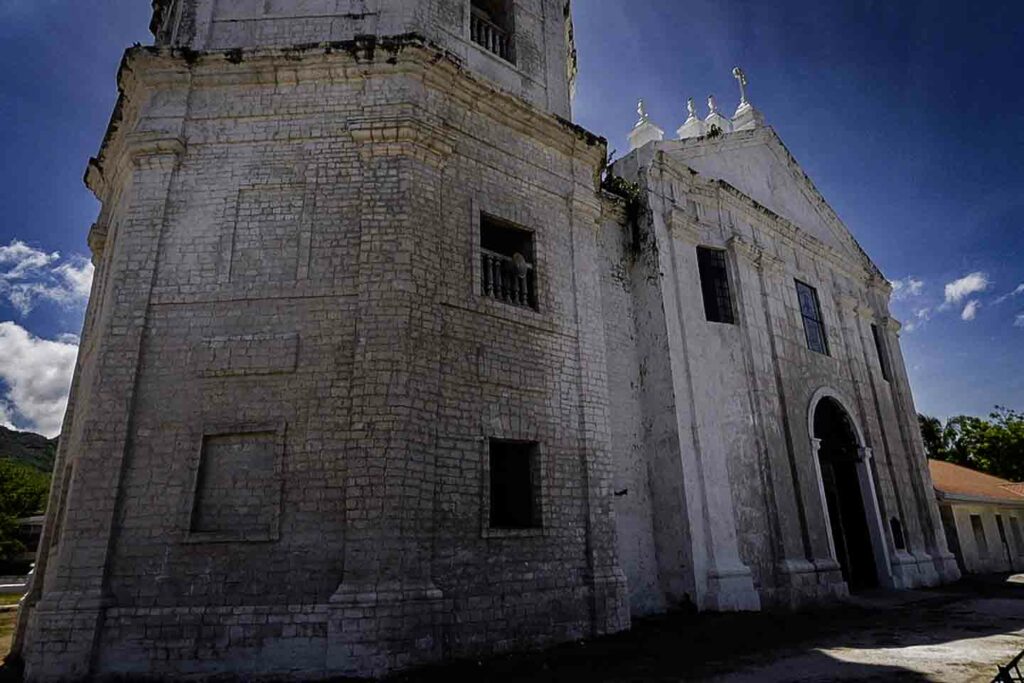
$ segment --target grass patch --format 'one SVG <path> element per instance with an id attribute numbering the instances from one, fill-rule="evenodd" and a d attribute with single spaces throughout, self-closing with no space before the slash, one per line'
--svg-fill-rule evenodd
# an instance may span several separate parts
<path id="1" fill-rule="evenodd" d="M 0 612 L 0 663 L 6 657 L 12 644 L 14 630 L 17 612 L 13 611 Z"/>

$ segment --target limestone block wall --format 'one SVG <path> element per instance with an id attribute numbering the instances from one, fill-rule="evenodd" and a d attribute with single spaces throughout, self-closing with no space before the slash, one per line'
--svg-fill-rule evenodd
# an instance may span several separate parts
<path id="1" fill-rule="evenodd" d="M 1024 533 L 1024 513 L 1018 508 L 1003 507 L 980 502 L 976 504 L 962 503 L 942 503 L 943 513 L 949 517 L 948 530 L 956 535 L 955 542 L 958 546 L 960 558 L 967 573 L 976 574 L 1019 571 L 1024 568 L 1024 546 L 1021 537 L 1014 533 L 1014 520 L 1020 533 Z M 1002 518 L 1005 541 L 999 531 L 996 515 Z"/>
<path id="2" fill-rule="evenodd" d="M 361 36 L 393 37 L 411 34 L 421 35 L 442 47 L 472 71 L 541 108 L 567 119 L 571 117 L 572 71 L 566 63 L 575 59 L 571 38 L 569 10 L 565 0 L 516 0 L 511 4 L 514 28 L 514 57 L 509 61 L 471 41 L 469 0 L 164 0 L 160 1 L 153 28 L 159 44 L 181 45 L 196 50 L 299 46 L 327 42 L 350 41 Z"/>
<path id="3" fill-rule="evenodd" d="M 673 142 L 646 146 L 615 165 L 615 171 L 647 191 L 647 212 L 638 229 L 655 246 L 662 279 L 650 310 L 665 316 L 645 316 L 645 324 L 666 332 L 672 381 L 662 389 L 663 404 L 674 400 L 681 463 L 659 458 L 656 448 L 644 447 L 650 482 L 680 481 L 682 495 L 665 505 L 653 498 L 654 516 L 677 515 L 690 525 L 690 564 L 680 571 L 693 577 L 688 599 L 703 608 L 749 608 L 755 595 L 768 604 L 796 605 L 847 591 L 832 549 L 810 424 L 811 411 L 823 392 L 838 398 L 855 422 L 879 513 L 869 516 L 879 578 L 883 585 L 928 585 L 957 575 L 944 542 L 913 417 L 913 406 L 894 325 L 887 316 L 887 290 L 858 251 L 845 257 L 724 182 L 699 176 L 672 158 Z M 715 324 L 705 321 L 695 251 L 698 245 L 725 249 L 738 324 Z M 795 289 L 795 279 L 817 288 L 828 334 L 829 356 L 808 350 Z M 892 361 L 892 381 L 883 380 L 870 328 L 878 325 Z M 623 548 L 623 565 L 643 574 L 643 547 Z M 897 549 L 890 521 L 896 519 L 904 531 L 906 547 Z M 620 475 L 636 469 L 621 452 L 616 452 Z M 657 595 L 634 596 L 634 603 L 657 599 Z M 654 529 L 655 549 L 660 554 L 658 529 Z"/>
<path id="4" fill-rule="evenodd" d="M 600 208 L 594 185 L 604 143 L 470 77 L 420 41 L 412 41 L 388 54 L 310 49 L 305 54 L 203 55 L 187 61 L 175 52 L 137 49 L 127 61 L 121 114 L 89 176 L 104 206 L 95 234 L 99 267 L 57 478 L 62 483 L 48 517 L 44 556 L 18 636 L 30 681 L 89 674 L 376 674 L 422 662 L 614 632 L 630 624 L 625 580 L 618 566 L 612 503 L 612 473 L 599 264 Z M 491 530 L 487 517 L 487 445 L 490 438 L 535 441 L 539 446 L 540 529 Z M 480 214 L 498 216 L 535 234 L 538 295 L 537 309 L 515 308 L 483 296 L 480 284 Z"/>

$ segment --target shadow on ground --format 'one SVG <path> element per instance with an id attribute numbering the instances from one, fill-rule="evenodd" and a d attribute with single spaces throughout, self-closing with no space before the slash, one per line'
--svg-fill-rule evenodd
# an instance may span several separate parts
<path id="1" fill-rule="evenodd" d="M 451 683 L 455 681 L 498 683 L 515 681 L 608 683 L 713 680 L 729 683 L 798 681 L 991 681 L 1000 665 L 1024 648 L 1024 583 L 1012 583 L 1003 576 L 974 578 L 935 590 L 868 593 L 836 606 L 794 613 L 718 614 L 679 613 L 637 620 L 630 632 L 591 641 L 560 646 L 541 652 L 517 654 L 431 667 L 390 677 L 389 683 Z M 13 666 L 0 667 L 0 683 L 19 680 L 20 672 Z M 216 681 L 230 681 L 231 677 L 218 677 Z"/>
<path id="2" fill-rule="evenodd" d="M 592 641 L 558 647 L 539 653 L 515 655 L 430 668 L 392 677 L 391 683 L 436 683 L 465 680 L 494 682 L 517 681 L 655 682 L 689 680 L 758 681 L 796 681 L 874 680 L 937 681 L 992 680 L 1001 664 L 1024 646 L 1024 585 L 1007 583 L 1004 576 L 976 578 L 936 590 L 870 593 L 833 607 L 795 613 L 721 614 L 679 614 L 636 620 L 631 632 Z"/>

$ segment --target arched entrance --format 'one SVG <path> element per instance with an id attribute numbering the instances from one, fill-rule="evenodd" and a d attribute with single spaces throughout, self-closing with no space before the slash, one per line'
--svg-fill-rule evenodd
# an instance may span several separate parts
<path id="1" fill-rule="evenodd" d="M 849 414 L 835 398 L 826 395 L 814 405 L 812 418 L 813 432 L 821 478 L 822 489 L 835 558 L 842 568 L 842 573 L 851 592 L 877 587 L 879 583 L 878 566 L 875 555 L 869 514 L 876 516 L 873 491 L 864 491 L 864 485 L 871 486 L 869 473 L 865 482 L 865 451 Z"/>

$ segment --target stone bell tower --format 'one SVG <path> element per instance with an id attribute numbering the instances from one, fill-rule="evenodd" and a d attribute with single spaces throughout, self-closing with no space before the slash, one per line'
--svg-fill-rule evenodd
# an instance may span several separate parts
<path id="1" fill-rule="evenodd" d="M 468 69 L 544 110 L 567 119 L 571 118 L 571 96 L 576 67 L 569 0 L 155 0 L 152 29 L 159 45 L 170 45 L 200 50 L 279 47 L 349 41 L 361 36 L 385 36 L 420 35 L 458 57 Z"/>
<path id="2" fill-rule="evenodd" d="M 130 48 L 119 73 L 120 101 L 86 181 L 103 205 L 89 239 L 97 269 L 34 582 L 22 609 L 15 646 L 31 682 L 111 675 L 165 677 L 228 674 L 277 676 L 376 675 L 420 663 L 613 632 L 630 623 L 615 543 L 597 244 L 601 210 L 596 188 L 606 143 L 568 122 L 575 65 L 567 0 L 156 0 L 153 46 Z"/>

